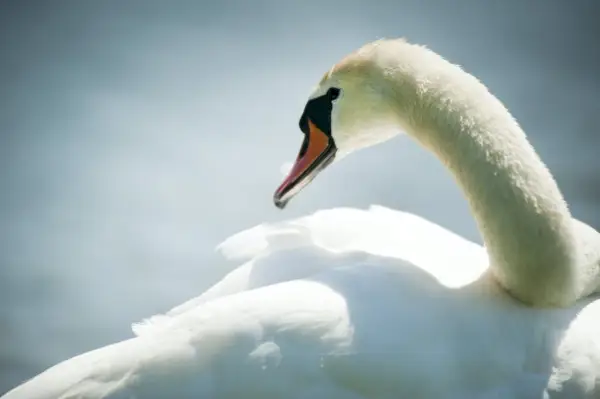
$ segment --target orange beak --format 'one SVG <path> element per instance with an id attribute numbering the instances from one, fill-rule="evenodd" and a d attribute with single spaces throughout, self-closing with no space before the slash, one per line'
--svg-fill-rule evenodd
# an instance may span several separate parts
<path id="1" fill-rule="evenodd" d="M 278 208 L 283 209 L 289 200 L 299 192 L 314 179 L 319 172 L 332 162 L 335 156 L 336 148 L 332 138 L 327 135 L 312 122 L 309 117 L 308 122 L 308 134 L 306 134 L 302 147 L 291 171 L 287 177 L 275 192 L 274 197 L 274 203 Z"/>

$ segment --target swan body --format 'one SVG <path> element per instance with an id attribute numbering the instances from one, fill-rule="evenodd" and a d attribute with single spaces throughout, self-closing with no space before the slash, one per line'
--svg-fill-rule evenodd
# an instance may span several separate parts
<path id="1" fill-rule="evenodd" d="M 419 217 L 381 207 L 373 207 L 369 210 L 341 209 L 321 211 L 307 217 L 271 225 L 262 225 L 230 237 L 219 249 L 229 257 L 249 260 L 198 298 L 135 326 L 137 337 L 74 358 L 52 368 L 7 395 L 4 399 L 23 398 L 185 398 L 189 397 L 214 398 L 512 398 L 597 398 L 600 378 L 600 301 L 589 299 L 565 309 L 533 309 L 511 298 L 486 274 L 488 261 L 484 248 Z M 423 244 L 436 242 L 436 251 Z"/>
<path id="2" fill-rule="evenodd" d="M 314 91 L 300 123 L 307 139 L 295 166 L 274 197 L 280 208 L 324 167 L 355 150 L 386 140 L 402 129 L 430 149 L 446 164 L 466 194 L 486 244 L 484 248 L 417 216 L 378 206 L 365 210 L 342 208 L 320 211 L 306 217 L 252 228 L 227 239 L 219 248 L 227 257 L 246 261 L 201 296 L 134 326 L 135 337 L 76 357 L 56 365 L 6 394 L 3 399 L 90 398 L 402 398 L 600 398 L 600 301 L 597 297 L 600 242 L 596 230 L 572 218 L 553 179 L 528 143 L 523 132 L 501 104 L 478 81 L 429 50 L 398 40 L 371 43 L 344 59 L 327 73 Z"/>

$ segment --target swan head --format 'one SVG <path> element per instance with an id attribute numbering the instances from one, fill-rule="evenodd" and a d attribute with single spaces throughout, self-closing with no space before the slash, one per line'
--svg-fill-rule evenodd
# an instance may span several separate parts
<path id="1" fill-rule="evenodd" d="M 356 150 L 377 144 L 390 138 L 399 132 L 399 122 L 394 102 L 393 85 L 386 84 L 385 58 L 375 42 L 362 48 L 345 58 L 325 74 L 307 101 L 299 122 L 300 129 L 305 136 L 296 160 L 290 172 L 274 194 L 274 202 L 277 207 L 284 208 L 290 199 L 303 189 L 327 166 Z"/>

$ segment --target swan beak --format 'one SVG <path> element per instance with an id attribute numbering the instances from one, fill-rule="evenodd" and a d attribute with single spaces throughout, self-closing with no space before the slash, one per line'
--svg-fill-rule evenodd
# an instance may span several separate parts
<path id="1" fill-rule="evenodd" d="M 333 161 L 336 151 L 336 147 L 332 138 L 326 134 L 320 129 L 308 118 L 308 134 L 306 134 L 301 150 L 289 174 L 276 191 L 273 198 L 276 207 L 283 209 L 291 199 L 315 178 L 317 174 Z"/>

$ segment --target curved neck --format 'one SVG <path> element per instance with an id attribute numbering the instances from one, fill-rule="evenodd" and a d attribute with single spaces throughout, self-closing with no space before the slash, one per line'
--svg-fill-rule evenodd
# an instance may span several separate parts
<path id="1" fill-rule="evenodd" d="M 577 274 L 577 247 L 572 228 L 572 219 L 555 181 L 526 138 L 525 134 L 502 104 L 478 81 L 455 66 L 447 63 L 448 69 L 441 74 L 439 68 L 435 70 L 436 76 L 424 74 L 402 82 L 394 93 L 403 127 L 406 131 L 438 156 L 453 175 L 465 193 L 484 240 L 491 262 L 490 267 L 498 282 L 515 297 L 528 304 L 542 306 L 560 306 L 570 304 L 581 295 L 581 283 Z"/>

